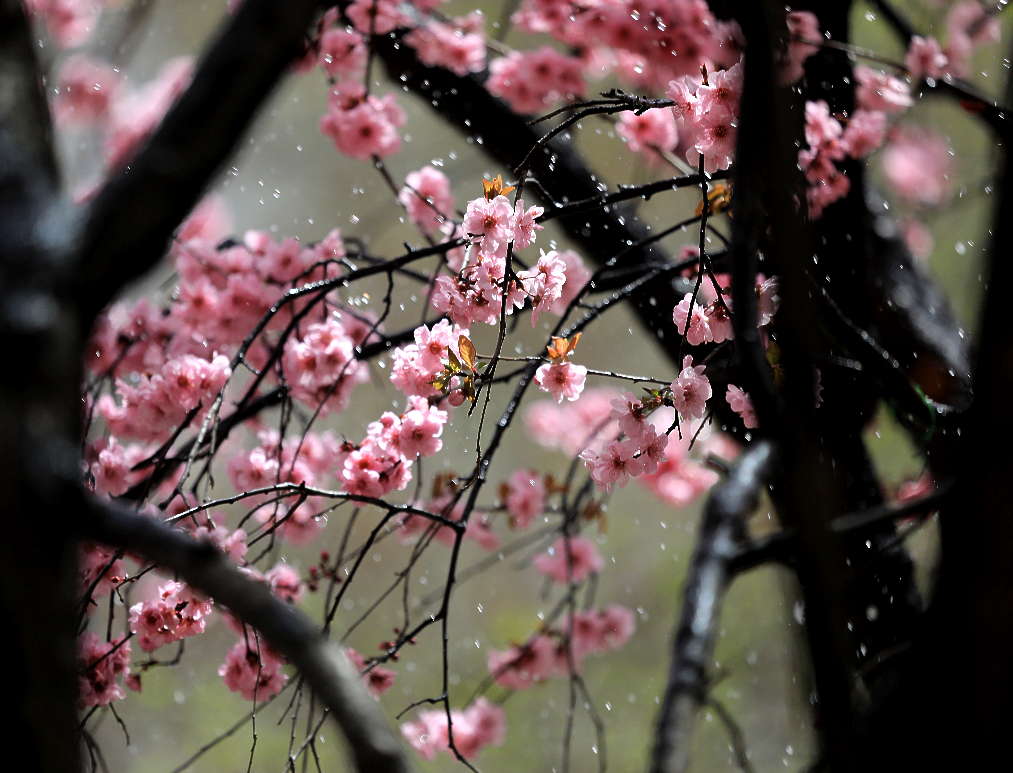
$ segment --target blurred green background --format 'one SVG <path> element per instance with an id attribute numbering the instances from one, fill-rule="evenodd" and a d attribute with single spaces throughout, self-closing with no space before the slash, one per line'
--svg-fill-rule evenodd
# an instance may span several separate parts
<path id="1" fill-rule="evenodd" d="M 290 77 L 272 98 L 215 188 L 228 203 L 238 234 L 250 227 L 313 241 L 335 227 L 364 240 L 375 255 L 398 255 L 404 241 L 419 242 L 372 165 L 342 157 L 316 127 L 325 103 L 326 84 L 320 71 Z M 633 484 L 609 501 L 607 534 L 592 531 L 608 564 L 598 587 L 597 604 L 621 603 L 637 611 L 637 633 L 618 653 L 588 658 L 584 672 L 597 713 L 605 720 L 609 769 L 623 771 L 643 769 L 669 657 L 669 643 L 700 508 L 674 510 Z M 794 592 L 789 575 L 763 568 L 738 579 L 728 595 L 716 657 L 714 694 L 739 722 L 756 771 L 803 769 L 812 757 L 805 659 L 799 656 Z M 249 703 L 225 689 L 216 671 L 235 637 L 219 622 L 206 635 L 189 641 L 179 666 L 148 670 L 142 694 L 131 693 L 117 706 L 130 732 L 130 745 L 109 713 L 99 720 L 99 735 L 112 770 L 130 773 L 169 772 L 249 712 Z M 947 288 L 960 319 L 972 331 L 990 208 L 987 186 L 995 152 L 987 135 L 954 105 L 938 98 L 921 101 L 902 121 L 930 126 L 950 138 L 957 167 L 953 198 L 941 209 L 924 214 L 935 240 L 930 269 Z M 451 616 L 451 691 L 456 706 L 464 702 L 486 674 L 487 652 L 525 639 L 556 602 L 528 564 L 534 548 L 510 556 L 456 590 Z M 557 679 L 508 698 L 508 742 L 483 752 L 475 762 L 484 772 L 558 770 L 568 696 L 567 680 Z M 459 206 L 479 194 L 481 176 L 507 172 L 486 160 L 479 143 L 450 131 L 428 105 L 405 93 L 399 101 L 409 115 L 402 151 L 387 161 L 395 180 L 429 162 L 450 176 Z M 101 33 L 91 46 L 121 67 L 132 83 L 144 82 L 168 57 L 198 52 L 224 14 L 225 2 L 155 2 L 143 31 L 131 46 L 109 53 L 113 33 Z M 304 718 L 295 730 L 279 718 L 289 692 L 257 714 L 255 757 L 249 762 L 254 729 L 247 722 L 192 766 L 195 771 L 284 771 L 291 732 L 302 742 Z M 590 330 L 581 346 L 582 363 L 667 379 L 674 374 L 622 308 Z M 439 632 L 433 626 L 396 663 L 397 681 L 381 702 L 391 718 L 413 700 L 440 693 Z M 608 122 L 589 120 L 574 131 L 574 139 L 603 180 L 613 184 L 645 182 L 657 174 L 623 146 Z M 339 613 L 334 631 L 339 635 L 391 584 L 408 551 L 392 537 L 373 550 Z M 362 437 L 365 423 L 402 400 L 386 379 L 386 361 L 373 363 L 373 383 L 355 392 L 352 409 L 325 424 L 353 438 Z M 876 462 L 889 486 L 920 472 L 922 465 L 885 414 L 867 434 Z M 568 459 L 536 446 L 518 425 L 493 464 L 485 504 L 493 501 L 495 486 L 519 465 L 563 473 Z M 726 730 L 712 711 L 704 710 L 695 740 L 694 770 L 735 770 Z M 466 471 L 472 466 L 477 422 L 459 411 L 446 435 L 446 452 L 423 465 L 427 476 L 442 470 Z M 399 592 L 346 640 L 369 656 L 400 622 Z M 870 9 L 859 3 L 854 16 L 854 42 L 898 60 L 904 52 Z M 95 171 L 94 136 L 76 133 L 61 137 L 71 188 L 90 182 Z M 441 587 L 448 551 L 436 543 L 412 575 L 410 593 L 414 603 Z M 335 552 L 348 511 L 339 510 L 320 539 L 307 549 L 279 548 L 275 556 L 304 569 L 322 548 Z M 596 770 L 599 750 L 587 712 L 579 709 L 573 745 L 573 771 Z M 695 192 L 657 197 L 636 212 L 648 223 L 666 223 L 695 206 Z M 1010 64 L 993 45 L 980 53 L 973 81 L 986 92 L 999 93 Z M 387 329 L 414 324 L 423 314 L 421 295 L 406 285 Z M 344 770 L 339 737 L 326 724 L 317 743 L 324 771 Z M 938 3 L 899 2 L 924 31 L 932 31 L 944 8 Z M 541 347 L 547 325 L 532 330 L 525 320 L 510 343 L 529 354 Z M 912 542 L 921 569 L 930 566 L 933 534 L 925 529 Z M 376 309 L 384 288 L 377 284 L 354 289 L 363 304 Z M 378 514 L 367 510 L 361 517 L 351 544 L 362 539 Z M 503 2 L 486 2 L 487 30 L 502 16 Z M 147 280 L 136 292 L 165 293 L 164 275 Z M 551 226 L 539 236 L 539 243 L 570 247 Z M 762 509 L 753 519 L 756 531 L 774 528 L 771 514 Z M 461 564 L 466 567 L 486 555 L 469 541 Z M 421 770 L 448 770 L 457 765 L 443 754 Z M 475 333 L 480 352 L 491 349 L 492 329 Z M 669 249 L 696 239 L 688 232 L 665 241 Z M 450 15 L 475 6 L 456 1 L 443 8 Z M 521 47 L 533 44 L 512 32 L 506 42 Z M 319 615 L 319 597 L 304 602 L 307 612 Z M 499 394 L 491 406 L 496 417 L 506 394 Z M 380 80 L 379 94 L 398 88 Z M 173 645 L 157 655 L 171 658 Z"/>

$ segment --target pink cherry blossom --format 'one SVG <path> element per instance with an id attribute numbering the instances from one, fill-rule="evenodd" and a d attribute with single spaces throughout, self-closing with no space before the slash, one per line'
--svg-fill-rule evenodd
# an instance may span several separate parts
<path id="1" fill-rule="evenodd" d="M 427 166 L 410 173 L 406 176 L 405 186 L 400 192 L 398 198 L 407 211 L 412 221 L 427 231 L 435 230 L 453 214 L 454 201 L 450 188 L 450 183 L 445 174 L 431 166 Z"/>
<path id="2" fill-rule="evenodd" d="M 710 327 L 710 320 L 705 311 L 705 307 L 698 302 L 694 303 L 693 294 L 688 292 L 673 310 L 673 321 L 680 335 L 685 335 L 687 343 L 694 346 L 713 341 L 713 334 Z"/>
<path id="3" fill-rule="evenodd" d="M 514 528 L 523 529 L 530 525 L 534 519 L 543 514 L 546 506 L 546 488 L 543 478 L 530 469 L 519 469 L 512 474 L 505 486 L 505 492 L 504 503 L 511 520 L 511 524 Z"/>
<path id="4" fill-rule="evenodd" d="M 859 109 L 883 111 L 889 113 L 900 113 L 908 109 L 913 103 L 909 87 L 904 81 L 878 70 L 859 64 L 855 69 L 855 77 L 858 83 L 856 91 L 856 102 Z"/>
<path id="5" fill-rule="evenodd" d="M 506 651 L 491 651 L 487 660 L 488 669 L 496 684 L 511 689 L 525 689 L 552 676 L 556 668 L 556 646 L 548 636 L 541 635 L 535 637 L 525 645 L 512 647 Z"/>
<path id="6" fill-rule="evenodd" d="M 270 652 L 265 642 L 252 635 L 239 640 L 228 652 L 224 663 L 219 667 L 218 672 L 229 690 L 240 693 L 247 700 L 262 702 L 271 698 L 281 690 L 288 678 L 282 669 L 283 664 L 279 657 Z"/>
<path id="7" fill-rule="evenodd" d="M 742 389 L 732 384 L 727 387 L 726 400 L 730 408 L 741 417 L 743 423 L 746 428 L 756 428 L 758 425 L 757 418 L 749 395 Z"/>
<path id="8" fill-rule="evenodd" d="M 548 551 L 537 556 L 533 562 L 536 569 L 543 574 L 560 583 L 574 582 L 579 583 L 586 579 L 590 574 L 598 572 L 603 568 L 604 562 L 593 542 L 585 537 L 578 536 L 569 538 L 560 537 L 549 547 Z"/>
<path id="9" fill-rule="evenodd" d="M 945 74 L 948 64 L 948 59 L 936 38 L 914 35 L 911 40 L 905 58 L 905 64 L 911 77 L 916 80 L 927 78 L 938 78 Z"/>
<path id="10" fill-rule="evenodd" d="M 304 587 L 299 573 L 287 563 L 279 563 L 265 573 L 265 577 L 272 591 L 281 598 L 290 603 L 296 603 L 301 600 L 304 593 Z"/>
<path id="11" fill-rule="evenodd" d="M 693 366 L 693 358 L 689 355 L 685 355 L 683 362 L 683 369 L 671 385 L 673 400 L 681 420 L 685 421 L 702 418 L 706 411 L 706 402 L 712 395 L 710 382 L 705 373 L 705 365 Z"/>
<path id="12" fill-rule="evenodd" d="M 80 709 L 95 706 L 104 706 L 127 697 L 122 688 L 122 680 L 130 675 L 130 665 L 131 647 L 130 642 L 122 637 L 109 641 L 102 641 L 94 632 L 84 632 L 78 640 L 78 700 Z"/>
<path id="13" fill-rule="evenodd" d="M 599 487 L 607 491 L 616 485 L 624 487 L 630 478 L 640 475 L 643 470 L 643 462 L 638 458 L 639 444 L 632 439 L 610 442 L 601 453 L 588 448 L 580 454 L 590 471 L 591 477 Z"/>
<path id="14" fill-rule="evenodd" d="M 461 76 L 482 71 L 485 67 L 486 55 L 486 45 L 485 36 L 482 30 L 482 15 L 476 11 L 466 16 L 444 22 L 432 20 L 413 30 L 404 37 L 404 42 L 416 49 L 420 60 L 426 65 L 443 67 Z"/>
<path id="15" fill-rule="evenodd" d="M 579 398 L 584 388 L 588 368 L 565 361 L 554 363 L 547 363 L 540 366 L 535 372 L 535 381 L 542 390 L 550 393 L 561 403 L 564 398 L 573 402 Z"/>
<path id="16" fill-rule="evenodd" d="M 942 202 L 950 190 L 953 161 L 948 143 L 943 137 L 928 130 L 905 129 L 897 132 L 882 154 L 882 167 L 888 183 L 900 195 L 911 202 L 924 206 L 936 206 Z"/>
<path id="17" fill-rule="evenodd" d="M 513 238 L 516 249 L 524 249 L 535 242 L 537 232 L 544 228 L 535 221 L 543 214 L 544 210 L 541 206 L 526 207 L 523 199 L 517 199 L 515 207 L 512 225 L 514 234 Z"/>

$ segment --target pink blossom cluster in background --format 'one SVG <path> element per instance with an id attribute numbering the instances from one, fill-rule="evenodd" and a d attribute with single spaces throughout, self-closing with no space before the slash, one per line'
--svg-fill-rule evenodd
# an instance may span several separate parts
<path id="1" fill-rule="evenodd" d="M 503 743 L 506 733 L 506 717 L 503 709 L 484 698 L 479 698 L 465 709 L 451 711 L 454 745 L 464 758 L 472 758 L 487 746 L 498 746 Z M 441 709 L 421 711 L 415 720 L 404 723 L 400 729 L 407 742 L 427 760 L 433 760 L 439 751 L 449 752 L 449 727 L 447 713 Z"/>
<path id="2" fill-rule="evenodd" d="M 514 690 L 527 689 L 541 682 L 579 670 L 585 656 L 613 651 L 624 646 L 633 634 L 636 626 L 634 613 L 622 605 L 612 605 L 601 609 L 582 611 L 566 617 L 556 627 L 537 635 L 522 645 L 514 645 L 507 650 L 490 652 L 487 661 L 488 669 L 496 684 Z"/>

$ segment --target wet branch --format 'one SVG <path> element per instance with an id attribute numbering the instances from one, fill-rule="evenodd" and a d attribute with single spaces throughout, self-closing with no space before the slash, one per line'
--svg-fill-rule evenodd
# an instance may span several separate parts
<path id="1" fill-rule="evenodd" d="M 210 543 L 196 541 L 180 531 L 114 503 L 83 496 L 80 503 L 85 510 L 79 522 L 83 537 L 137 554 L 172 571 L 195 588 L 213 598 L 255 629 L 296 667 L 335 720 L 344 734 L 357 770 L 370 773 L 407 773 L 411 768 L 397 736 L 391 728 L 377 702 L 368 695 L 357 672 L 338 647 L 327 639 L 316 625 L 290 605 L 275 597 L 265 585 L 252 581 Z"/>
<path id="2" fill-rule="evenodd" d="M 745 519 L 757 505 L 760 493 L 771 470 L 774 457 L 773 445 L 768 441 L 759 441 L 744 451 L 728 477 L 714 488 L 708 500 L 682 595 L 682 605 L 673 645 L 673 653 L 661 710 L 658 720 L 650 769 L 651 773 L 679 773 L 688 769 L 693 726 L 698 710 L 707 703 L 708 669 L 717 634 L 724 594 L 732 575 L 731 563 L 739 551 L 745 531 Z"/>

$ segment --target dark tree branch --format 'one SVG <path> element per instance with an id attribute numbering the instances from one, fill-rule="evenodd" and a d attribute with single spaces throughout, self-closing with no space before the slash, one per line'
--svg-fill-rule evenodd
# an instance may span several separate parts
<path id="1" fill-rule="evenodd" d="M 6 368 L 0 382 L 0 511 L 7 529 L 0 551 L 0 614 L 6 626 L 0 642 L 0 658 L 11 666 L 6 692 L 7 715 L 3 729 L 24 770 L 74 773 L 79 770 L 82 737 L 78 730 L 74 595 L 77 590 L 76 546 L 67 532 L 52 486 L 42 485 L 36 476 L 42 442 L 55 435 L 76 440 L 80 408 L 80 341 L 72 318 L 65 314 L 52 290 L 53 277 L 66 259 L 68 242 L 48 112 L 36 63 L 35 38 L 21 0 L 0 0 L 0 347 L 15 366 Z"/>
<path id="2" fill-rule="evenodd" d="M 1013 265 L 1009 260 L 1013 246 L 1013 156 L 1004 146 L 997 167 L 998 187 L 987 266 L 987 289 L 979 324 L 980 340 L 974 371 L 975 394 L 959 440 L 956 488 L 940 519 L 940 558 L 937 581 L 925 622 L 918 632 L 900 690 L 876 717 L 877 741 L 891 753 L 881 761 L 888 766 L 901 758 L 913 768 L 983 767 L 998 754 L 1006 754 L 1008 717 L 1013 714 L 1013 524 L 1013 456 L 991 444 L 1006 442 L 1013 428 L 1009 397 L 1013 390 L 1013 328 L 1009 323 L 1008 287 L 1013 278 Z M 1013 78 L 1007 78 L 1006 100 L 1013 98 Z"/>
<path id="3" fill-rule="evenodd" d="M 855 648 L 849 634 L 849 570 L 842 546 L 828 528 L 833 517 L 848 511 L 849 482 L 843 475 L 855 473 L 854 459 L 861 471 L 867 462 L 860 442 L 843 457 L 844 441 L 817 413 L 814 389 L 816 363 L 830 348 L 822 330 L 819 308 L 806 272 L 814 254 L 825 261 L 813 231 L 800 211 L 806 199 L 797 161 L 798 148 L 803 146 L 803 105 L 788 89 L 778 87 L 775 53 L 786 34 L 783 6 L 769 0 L 741 6 L 737 17 L 749 44 L 744 67 L 744 82 L 736 156 L 739 173 L 748 184 L 736 190 L 736 212 L 743 208 L 765 213 L 764 254 L 780 282 L 781 305 L 775 330 L 784 371 L 781 406 L 771 430 L 779 452 L 773 495 L 783 523 L 800 534 L 797 569 L 805 610 L 805 625 L 818 700 L 816 724 L 819 730 L 822 756 L 847 769 L 854 752 L 853 664 Z M 820 16 L 821 27 L 837 38 L 843 31 L 833 21 L 848 10 L 840 6 L 829 21 Z M 824 216 L 819 232 L 832 235 L 835 223 Z"/>
<path id="4" fill-rule="evenodd" d="M 400 35 L 374 37 L 371 46 L 384 65 L 392 81 L 403 85 L 421 97 L 449 123 L 468 136 L 481 137 L 484 150 L 507 169 L 513 169 L 539 141 L 544 133 L 489 93 L 478 78 L 458 76 L 445 69 L 422 65 L 412 48 L 401 41 Z M 665 263 L 666 257 L 647 241 L 652 233 L 634 217 L 622 217 L 616 212 L 600 212 L 589 218 L 580 207 L 570 213 L 557 215 L 562 228 L 592 262 L 600 266 L 622 251 L 628 251 L 622 261 L 628 265 Z M 597 200 L 603 196 L 599 181 L 570 143 L 554 139 L 530 157 L 528 170 L 539 182 L 538 189 L 549 214 L 560 205 Z M 662 280 L 645 284 L 631 298 L 631 303 L 643 327 L 675 363 L 678 358 L 678 336 L 672 324 L 671 311 L 682 295 L 669 276 Z"/>
<path id="5" fill-rule="evenodd" d="M 673 645 L 673 654 L 658 722 L 650 769 L 651 773 L 681 773 L 688 769 L 694 721 L 699 708 L 707 703 L 708 671 L 716 637 L 725 590 L 731 578 L 730 564 L 739 552 L 745 533 L 745 519 L 758 503 L 760 493 L 771 470 L 774 454 L 772 445 L 767 441 L 758 441 L 743 452 L 728 477 L 712 490 L 705 509 L 682 597 L 682 605 Z"/>
<path id="6" fill-rule="evenodd" d="M 940 486 L 934 493 L 901 505 L 884 505 L 860 512 L 841 516 L 831 522 L 831 532 L 854 539 L 865 539 L 882 531 L 882 525 L 911 517 L 923 517 L 939 509 L 952 492 L 952 486 Z M 790 564 L 794 562 L 799 548 L 797 536 L 794 531 L 788 530 L 759 539 L 745 547 L 731 560 L 730 571 L 735 575 L 768 563 L 775 562 Z"/>
<path id="7" fill-rule="evenodd" d="M 5 230 L 16 225 L 8 209 L 7 195 L 17 190 L 23 199 L 22 204 L 38 204 L 38 197 L 54 195 L 59 184 L 49 113 L 38 68 L 32 31 L 21 0 L 0 0 L 0 160 L 0 200 L 4 200 Z"/>
<path id="8" fill-rule="evenodd" d="M 411 768 L 398 737 L 390 727 L 378 703 L 368 695 L 358 673 L 337 646 L 325 637 L 317 626 L 295 608 L 274 596 L 266 585 L 253 581 L 245 575 L 210 543 L 195 541 L 184 533 L 114 503 L 86 497 L 81 501 L 85 510 L 78 524 L 82 537 L 137 554 L 177 575 L 261 633 L 269 644 L 295 665 L 344 733 L 357 770 L 363 773 L 407 773 Z"/>
<path id="9" fill-rule="evenodd" d="M 85 215 L 78 253 L 78 296 L 82 320 L 88 323 L 128 282 L 144 274 L 161 260 L 174 230 L 198 202 L 209 182 L 237 145 L 256 114 L 290 64 L 303 50 L 305 34 L 320 5 L 319 0 L 290 0 L 282 4 L 271 0 L 245 0 L 201 59 L 192 82 L 147 142 L 122 170 L 113 174 Z"/>

